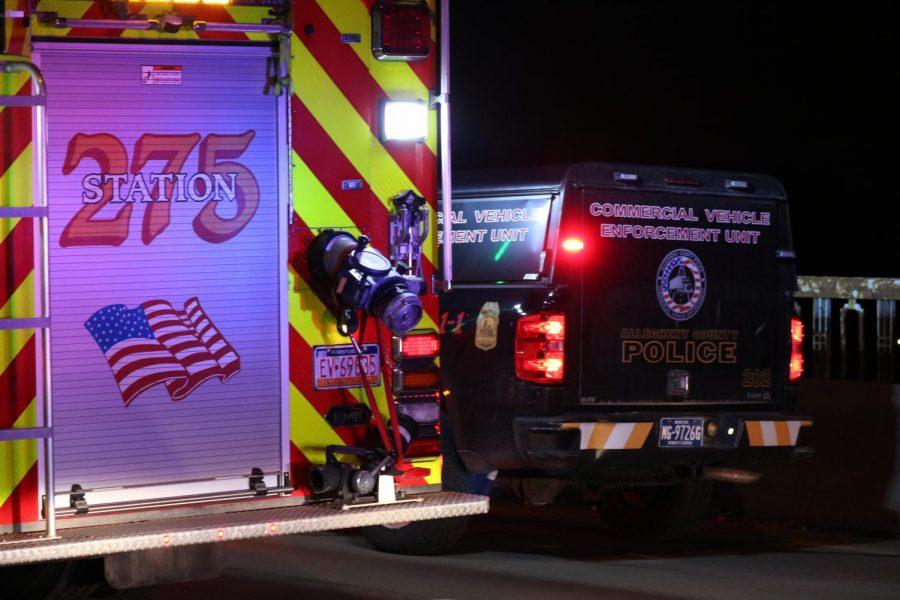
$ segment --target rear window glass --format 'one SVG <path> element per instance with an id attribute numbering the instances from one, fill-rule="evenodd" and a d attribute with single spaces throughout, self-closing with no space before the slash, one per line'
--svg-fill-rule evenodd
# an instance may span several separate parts
<path id="1" fill-rule="evenodd" d="M 546 235 L 550 203 L 550 198 L 546 196 L 519 196 L 498 198 L 454 199 L 452 214 L 453 280 L 459 282 L 534 281 L 539 278 Z M 443 244 L 442 231 L 438 232 L 438 242 Z M 443 214 L 438 214 L 439 223 L 443 223 Z"/>

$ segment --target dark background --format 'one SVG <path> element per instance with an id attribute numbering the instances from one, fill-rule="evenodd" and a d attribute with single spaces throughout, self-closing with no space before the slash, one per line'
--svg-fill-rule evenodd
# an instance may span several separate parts
<path id="1" fill-rule="evenodd" d="M 763 172 L 778 176 L 789 192 L 800 274 L 900 276 L 897 228 L 900 174 L 896 168 L 900 128 L 900 3 L 871 3 L 657 2 L 590 0 L 530 1 L 454 0 L 451 6 L 454 169 L 526 166 L 594 160 Z"/>

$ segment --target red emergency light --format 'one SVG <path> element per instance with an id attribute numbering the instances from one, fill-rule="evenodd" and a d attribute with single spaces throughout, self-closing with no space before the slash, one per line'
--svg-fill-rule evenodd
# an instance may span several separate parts
<path id="1" fill-rule="evenodd" d="M 576 253 L 581 252 L 584 248 L 585 244 L 580 238 L 574 237 L 569 237 L 564 239 L 561 245 L 563 250 L 570 253 Z"/>
<path id="2" fill-rule="evenodd" d="M 431 35 L 432 15 L 425 1 L 392 0 L 381 0 L 372 7 L 372 53 L 378 60 L 389 61 L 418 61 L 427 58 L 431 51 L 432 42 Z"/>

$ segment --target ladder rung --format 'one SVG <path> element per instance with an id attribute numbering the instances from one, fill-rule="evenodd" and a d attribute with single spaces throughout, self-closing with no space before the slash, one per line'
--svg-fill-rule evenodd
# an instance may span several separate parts
<path id="1" fill-rule="evenodd" d="M 0 218 L 43 218 L 47 217 L 49 213 L 47 207 L 0 207 Z"/>
<path id="2" fill-rule="evenodd" d="M 13 107 L 27 107 L 42 106 L 46 104 L 46 100 L 45 96 L 33 96 L 5 95 L 0 95 L 0 106 Z"/>
<path id="3" fill-rule="evenodd" d="M 50 328 L 50 319 L 47 317 L 39 317 L 35 318 L 10 318 L 0 319 L 0 331 L 7 330 L 34 329 L 45 328 Z"/>
<path id="4" fill-rule="evenodd" d="M 4 429 L 0 430 L 0 441 L 28 440 L 31 439 L 43 439 L 52 437 L 52 428 L 43 427 L 37 428 L 26 428 Z"/>

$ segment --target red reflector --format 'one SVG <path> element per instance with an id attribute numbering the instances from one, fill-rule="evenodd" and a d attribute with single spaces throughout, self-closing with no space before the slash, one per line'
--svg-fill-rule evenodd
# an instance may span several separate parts
<path id="1" fill-rule="evenodd" d="M 581 239 L 577 238 L 566 238 L 562 243 L 562 249 L 568 252 L 575 253 L 582 251 L 584 248 L 584 243 Z"/>
<path id="2" fill-rule="evenodd" d="M 515 346 L 515 364 L 516 376 L 526 381 L 537 383 L 562 383 L 564 376 L 564 366 L 565 316 L 560 313 L 543 312 L 538 314 L 525 316 L 519 319 L 517 323 Z"/>
<path id="3" fill-rule="evenodd" d="M 804 327 L 802 321 L 796 317 L 792 317 L 790 330 L 791 342 L 791 353 L 789 367 L 789 380 L 793 382 L 799 379 L 803 375 L 804 361 L 802 350 L 802 345 L 804 338 Z"/>
<path id="4" fill-rule="evenodd" d="M 440 438 L 426 438 L 424 439 L 414 439 L 410 441 L 404 452 L 405 457 L 413 457 L 434 456 L 441 454 Z"/>
<path id="5" fill-rule="evenodd" d="M 431 47 L 431 13 L 424 1 L 384 0 L 373 7 L 372 17 L 373 21 L 373 54 L 380 60 L 397 60 L 412 61 L 424 59 L 429 55 Z"/>
<path id="6" fill-rule="evenodd" d="M 398 339 L 398 350 L 395 354 L 395 360 L 406 358 L 432 358 L 438 356 L 440 349 L 440 341 L 437 333 L 431 332 L 422 334 L 412 333 Z"/>

